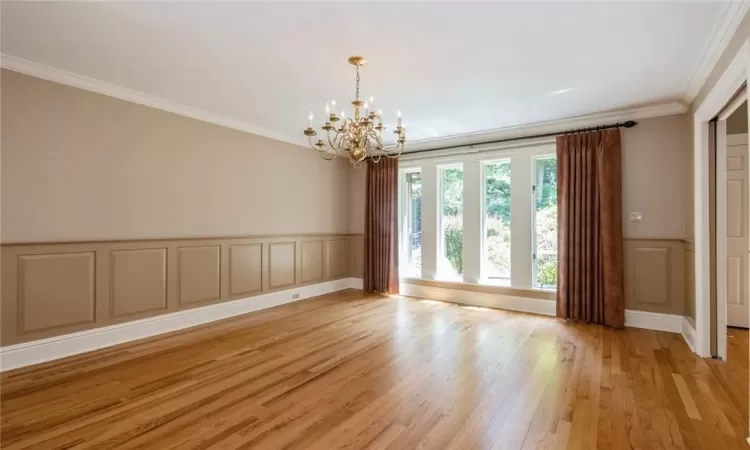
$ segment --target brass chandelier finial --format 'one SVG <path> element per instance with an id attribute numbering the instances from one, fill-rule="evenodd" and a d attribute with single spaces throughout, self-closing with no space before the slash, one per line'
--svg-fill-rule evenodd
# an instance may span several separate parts
<path id="1" fill-rule="evenodd" d="M 355 100 L 351 102 L 354 107 L 354 113 L 353 118 L 346 118 L 343 109 L 340 117 L 335 114 L 335 100 L 325 106 L 327 120 L 321 129 L 326 132 L 327 142 L 320 139 L 314 143 L 312 138 L 318 134 L 313 128 L 313 112 L 308 113 L 309 127 L 303 132 L 308 138 L 310 146 L 318 152 L 323 159 L 332 160 L 339 156 L 347 155 L 351 163 L 357 166 L 364 160 L 368 158 L 377 163 L 381 157 L 396 158 L 403 152 L 406 134 L 406 129 L 402 125 L 401 111 L 397 112 L 397 126 L 394 132 L 397 138 L 395 144 L 385 146 L 382 140 L 382 133 L 385 129 L 382 120 L 382 111 L 371 110 L 374 101 L 374 97 L 369 97 L 369 101 L 362 102 L 359 97 L 360 67 L 366 64 L 367 60 L 361 56 L 351 56 L 347 61 L 356 67 L 356 83 Z M 364 115 L 361 115 L 361 108 L 365 108 Z M 341 122 L 340 127 L 336 127 L 336 122 Z"/>

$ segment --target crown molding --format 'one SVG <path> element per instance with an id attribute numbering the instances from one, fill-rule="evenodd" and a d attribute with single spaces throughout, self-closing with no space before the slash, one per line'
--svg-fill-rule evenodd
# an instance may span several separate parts
<path id="1" fill-rule="evenodd" d="M 562 119 L 496 129 L 487 131 L 457 135 L 448 137 L 425 140 L 415 141 L 410 144 L 405 152 L 421 150 L 447 146 L 469 146 L 476 145 L 482 142 L 521 137 L 539 134 L 556 133 L 572 129 L 596 126 L 632 120 L 637 120 L 685 113 L 688 109 L 684 102 L 676 101 L 651 105 L 614 110 Z"/>
<path id="2" fill-rule="evenodd" d="M 307 140 L 290 136 L 253 124 L 241 121 L 145 93 L 77 74 L 9 55 L 0 53 L 0 67 L 16 72 L 96 93 L 194 119 L 232 129 L 288 143 L 308 149 Z"/>
<path id="3" fill-rule="evenodd" d="M 724 51 L 750 8 L 749 0 L 724 2 L 723 4 L 708 39 L 696 61 L 685 89 L 685 101 L 688 105 L 695 99 Z"/>

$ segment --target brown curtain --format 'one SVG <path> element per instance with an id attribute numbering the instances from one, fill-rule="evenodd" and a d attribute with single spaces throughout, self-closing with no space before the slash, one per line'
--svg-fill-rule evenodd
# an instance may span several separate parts
<path id="1" fill-rule="evenodd" d="M 557 136 L 558 252 L 559 261 L 558 266 L 557 311 L 558 317 L 620 328 L 624 326 L 624 302 L 621 161 L 620 129 Z"/>
<path id="2" fill-rule="evenodd" d="M 365 228 L 364 279 L 364 290 L 368 292 L 376 292 L 390 294 L 399 294 L 397 228 L 398 159 L 383 158 L 377 163 L 368 160 L 366 182 Z"/>

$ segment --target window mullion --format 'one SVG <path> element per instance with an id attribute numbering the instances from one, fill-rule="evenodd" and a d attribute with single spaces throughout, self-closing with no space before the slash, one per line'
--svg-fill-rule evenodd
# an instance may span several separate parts
<path id="1" fill-rule="evenodd" d="M 532 188 L 534 181 L 531 154 L 516 154 L 511 157 L 512 168 L 511 173 L 511 285 L 520 288 L 532 288 L 532 256 L 533 246 L 532 242 L 533 226 L 533 195 Z"/>
<path id="2" fill-rule="evenodd" d="M 479 283 L 480 279 L 482 253 L 481 249 L 482 241 L 482 220 L 483 214 L 482 203 L 483 190 L 480 161 L 464 161 L 463 190 L 463 276 L 463 281 L 470 283 Z"/>

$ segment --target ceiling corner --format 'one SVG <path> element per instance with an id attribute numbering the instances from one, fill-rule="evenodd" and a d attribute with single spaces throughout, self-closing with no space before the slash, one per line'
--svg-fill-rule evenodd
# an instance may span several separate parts
<path id="1" fill-rule="evenodd" d="M 721 55 L 724 51 L 750 8 L 750 1 L 744 0 L 737 2 L 733 1 L 724 3 L 716 18 L 710 35 L 694 65 L 685 89 L 685 102 L 689 105 L 696 97 L 706 81 Z"/>

